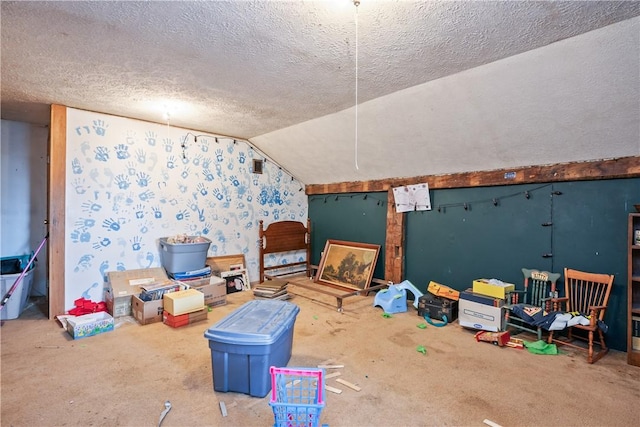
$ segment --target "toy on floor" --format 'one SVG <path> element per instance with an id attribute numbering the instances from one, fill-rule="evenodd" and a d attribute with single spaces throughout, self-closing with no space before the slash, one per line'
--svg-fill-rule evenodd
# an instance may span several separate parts
<path id="1" fill-rule="evenodd" d="M 418 298 L 424 294 L 419 290 L 408 280 L 405 280 L 398 284 L 389 284 L 388 288 L 378 291 L 374 299 L 373 307 L 379 306 L 383 309 L 385 313 L 398 313 L 407 311 L 407 291 L 411 292 L 414 296 L 414 300 L 413 304 L 416 309 L 418 308 Z"/>
<path id="2" fill-rule="evenodd" d="M 484 331 L 480 331 L 475 334 L 475 338 L 478 342 L 482 341 L 489 342 L 493 344 L 501 347 L 507 345 L 511 339 L 509 331 L 495 332 Z"/>

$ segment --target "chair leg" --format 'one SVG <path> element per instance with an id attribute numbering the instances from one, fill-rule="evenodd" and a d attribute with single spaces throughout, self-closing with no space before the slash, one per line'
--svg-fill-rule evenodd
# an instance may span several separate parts
<path id="1" fill-rule="evenodd" d="M 591 364 L 593 363 L 593 331 L 589 331 L 588 334 L 588 351 L 587 362 Z"/>

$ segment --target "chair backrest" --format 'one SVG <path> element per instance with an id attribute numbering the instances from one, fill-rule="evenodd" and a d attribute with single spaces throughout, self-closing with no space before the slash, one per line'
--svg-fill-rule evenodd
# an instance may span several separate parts
<path id="1" fill-rule="evenodd" d="M 542 307 L 543 300 L 556 295 L 556 282 L 560 277 L 560 273 L 554 273 L 532 269 L 522 268 L 522 272 L 524 277 L 524 286 L 525 290 L 524 303 L 528 303 L 535 306 Z M 531 302 L 527 301 L 527 293 L 531 297 Z"/>
<path id="2" fill-rule="evenodd" d="M 565 295 L 568 299 L 567 304 L 567 312 L 579 312 L 585 314 L 589 314 L 589 307 L 594 306 L 607 306 L 613 284 L 614 276 L 609 274 L 591 273 L 566 268 L 564 269 L 565 291 Z M 599 321 L 604 319 L 605 310 L 600 310 Z"/>

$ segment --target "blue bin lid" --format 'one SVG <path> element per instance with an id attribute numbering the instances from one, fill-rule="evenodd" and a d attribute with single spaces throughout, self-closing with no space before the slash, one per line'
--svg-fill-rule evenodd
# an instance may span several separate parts
<path id="1" fill-rule="evenodd" d="M 204 335 L 207 339 L 226 344 L 243 344 L 268 345 L 273 343 L 289 328 L 293 326 L 296 317 L 300 309 L 297 305 L 286 301 L 253 300 L 246 303 L 208 329 Z"/>

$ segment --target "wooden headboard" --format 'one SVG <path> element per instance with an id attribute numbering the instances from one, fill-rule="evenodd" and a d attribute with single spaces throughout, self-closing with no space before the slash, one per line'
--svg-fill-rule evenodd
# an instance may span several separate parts
<path id="1" fill-rule="evenodd" d="M 272 223 L 265 229 L 262 219 L 259 223 L 260 269 L 260 283 L 264 282 L 265 276 L 265 271 L 286 269 L 292 267 L 296 267 L 305 266 L 306 271 L 308 278 L 311 274 L 311 266 L 310 262 L 311 254 L 310 221 L 308 218 L 306 228 L 303 223 L 295 221 L 281 221 Z M 305 260 L 285 264 L 281 264 L 270 266 L 265 266 L 265 257 L 267 254 L 306 250 Z M 279 274 L 267 275 L 267 278 L 304 271 L 300 269 L 297 271 L 290 271 Z"/>

